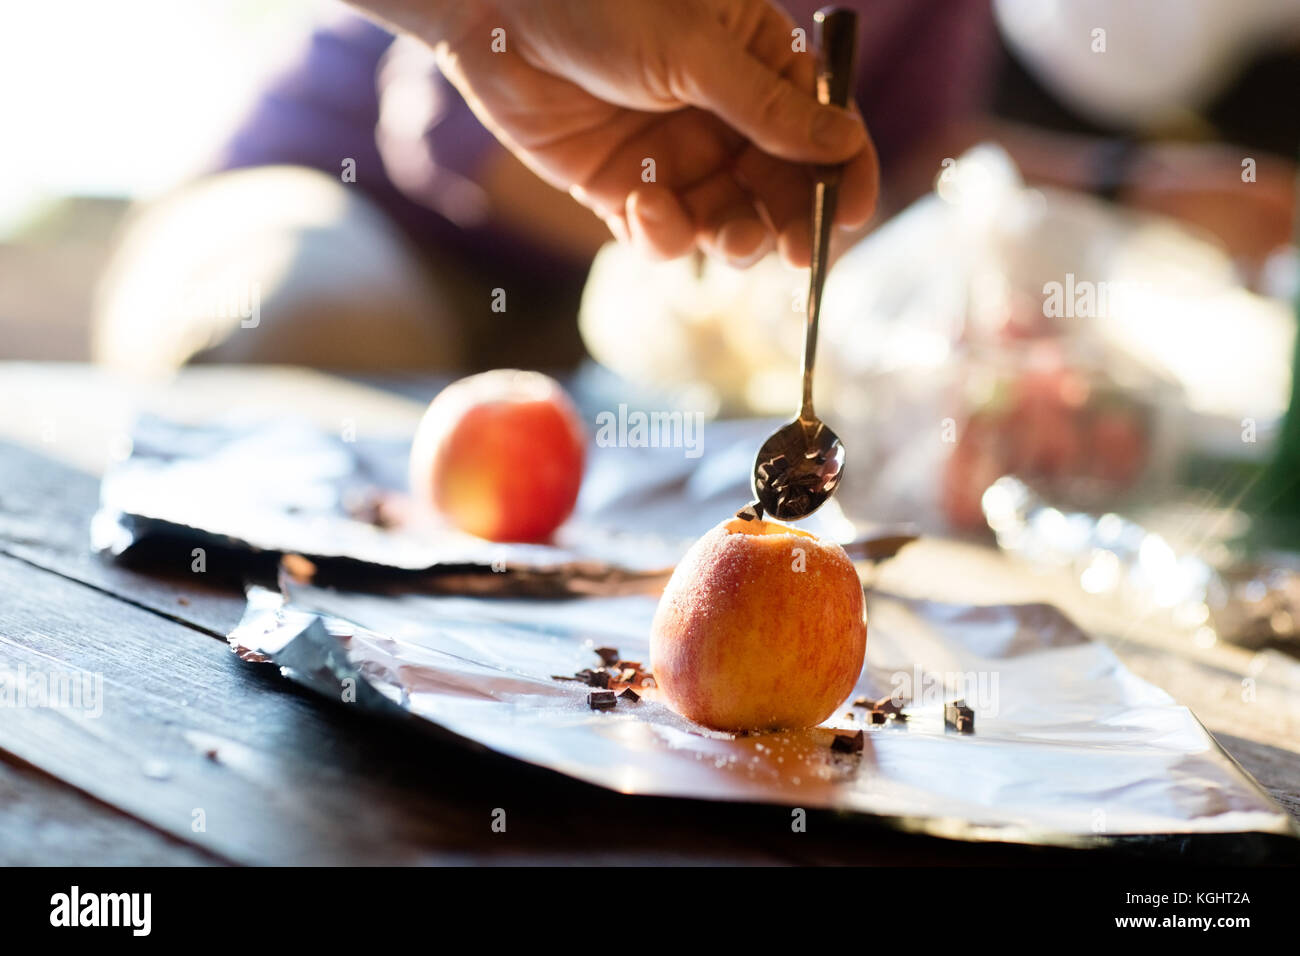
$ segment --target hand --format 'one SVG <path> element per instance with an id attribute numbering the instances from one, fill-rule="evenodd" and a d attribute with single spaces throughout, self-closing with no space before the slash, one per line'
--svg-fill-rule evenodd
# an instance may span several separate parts
<path id="1" fill-rule="evenodd" d="M 806 265 L 810 256 L 811 163 L 845 162 L 836 222 L 843 227 L 861 226 L 870 217 L 876 200 L 878 171 L 874 150 L 858 116 L 817 103 L 812 94 L 815 66 L 812 55 L 792 50 L 794 22 L 765 0 L 499 0 L 458 2 L 413 23 L 415 32 L 434 43 L 444 73 L 495 136 L 536 173 L 595 211 L 618 238 L 629 239 L 656 257 L 672 258 L 698 247 L 737 265 L 749 265 L 775 246 L 794 265 Z M 493 52 L 494 29 L 504 29 L 505 50 Z"/>

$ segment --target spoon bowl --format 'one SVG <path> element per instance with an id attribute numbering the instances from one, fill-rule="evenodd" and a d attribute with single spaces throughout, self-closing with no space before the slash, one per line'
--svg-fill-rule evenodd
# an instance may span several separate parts
<path id="1" fill-rule="evenodd" d="M 799 520 L 814 513 L 833 495 L 842 477 L 845 453 L 838 436 L 820 420 L 795 419 L 780 428 L 764 442 L 756 458 L 752 482 L 754 495 L 766 514 L 783 521 Z"/>

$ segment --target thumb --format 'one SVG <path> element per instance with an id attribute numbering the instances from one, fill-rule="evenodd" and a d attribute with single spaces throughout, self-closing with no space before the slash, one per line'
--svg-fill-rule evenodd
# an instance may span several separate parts
<path id="1" fill-rule="evenodd" d="M 677 47 L 677 75 L 682 88 L 674 92 L 682 101 L 714 113 L 765 152 L 793 162 L 837 163 L 848 159 L 866 144 L 866 131 L 859 117 L 848 111 L 819 103 L 811 93 L 802 90 L 755 58 L 723 30 L 694 32 L 695 40 Z"/>

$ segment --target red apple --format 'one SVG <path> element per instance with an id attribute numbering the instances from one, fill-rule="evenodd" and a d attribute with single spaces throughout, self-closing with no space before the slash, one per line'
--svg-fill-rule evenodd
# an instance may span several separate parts
<path id="1" fill-rule="evenodd" d="M 582 480 L 585 456 L 585 433 L 577 411 L 557 381 L 539 372 L 496 370 L 467 377 L 448 386 L 432 401 L 418 428 L 410 456 L 410 486 L 417 502 L 428 503 L 459 529 L 493 541 L 545 542 L 573 511 Z"/>
<path id="2" fill-rule="evenodd" d="M 863 589 L 851 559 L 839 545 L 777 522 L 735 518 L 718 525 L 696 542 L 675 570 L 663 594 L 652 625 L 651 662 L 657 686 L 668 703 L 683 716 L 707 726 L 728 731 L 811 728 L 828 718 L 852 691 L 862 668 L 867 634 Z"/>

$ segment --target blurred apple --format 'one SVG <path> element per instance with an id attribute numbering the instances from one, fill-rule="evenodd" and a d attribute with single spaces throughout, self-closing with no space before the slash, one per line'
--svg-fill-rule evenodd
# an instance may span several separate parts
<path id="1" fill-rule="evenodd" d="M 585 458 L 585 433 L 575 407 L 558 383 L 542 373 L 501 369 L 474 375 L 451 384 L 435 397 L 417 429 L 410 456 L 410 486 L 416 502 L 427 503 L 462 531 L 493 541 L 545 542 L 572 512 L 580 491 Z"/>

